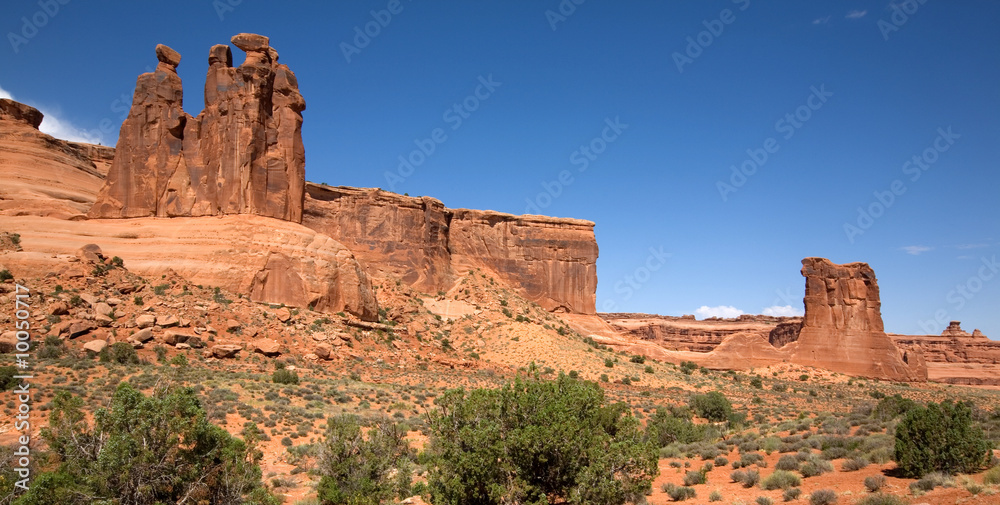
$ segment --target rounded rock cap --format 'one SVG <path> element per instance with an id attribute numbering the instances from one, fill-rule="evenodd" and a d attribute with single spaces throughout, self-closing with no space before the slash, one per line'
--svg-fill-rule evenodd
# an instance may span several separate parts
<path id="1" fill-rule="evenodd" d="M 246 33 L 241 33 L 231 37 L 231 43 L 240 49 L 246 52 L 265 52 L 269 47 L 269 38 L 262 35 Z"/>
<path id="2" fill-rule="evenodd" d="M 159 61 L 175 67 L 178 66 L 181 60 L 181 56 L 178 52 L 167 46 L 162 44 L 158 44 L 155 49 L 157 57 Z"/>

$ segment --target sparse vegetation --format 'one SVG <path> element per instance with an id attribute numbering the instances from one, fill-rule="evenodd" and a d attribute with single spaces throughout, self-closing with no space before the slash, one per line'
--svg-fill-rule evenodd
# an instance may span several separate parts
<path id="1" fill-rule="evenodd" d="M 896 429 L 894 458 L 903 474 L 910 477 L 919 477 L 934 471 L 949 473 L 974 473 L 985 465 L 991 447 L 980 428 L 973 426 L 970 408 L 963 403 L 946 402 L 939 404 L 929 403 L 926 408 L 917 407 L 909 411 Z"/>

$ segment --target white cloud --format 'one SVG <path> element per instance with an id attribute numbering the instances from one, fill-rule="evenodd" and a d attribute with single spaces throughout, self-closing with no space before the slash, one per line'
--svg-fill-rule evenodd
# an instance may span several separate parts
<path id="1" fill-rule="evenodd" d="M 902 250 L 911 255 L 919 255 L 925 252 L 932 250 L 934 248 L 920 245 L 914 245 L 912 246 L 907 246 L 900 248 Z"/>
<path id="2" fill-rule="evenodd" d="M 819 24 L 824 24 L 828 23 L 831 18 L 831 16 L 825 16 L 827 17 L 819 18 L 813 20 L 812 24 L 818 25 Z"/>
<path id="3" fill-rule="evenodd" d="M 731 306 L 720 306 L 714 307 L 702 306 L 695 311 L 695 314 L 702 319 L 713 317 L 728 318 L 734 318 L 745 313 L 741 310 Z"/>
<path id="4" fill-rule="evenodd" d="M 60 118 L 60 115 L 48 109 L 29 104 L 37 108 L 44 116 L 43 121 L 39 128 L 42 132 L 53 136 L 62 139 L 75 142 L 97 143 L 103 140 L 100 136 L 96 137 L 86 131 L 75 126 L 67 120 Z M 6 90 L 0 87 L 0 98 L 5 98 L 13 100 L 17 100 Z"/>
<path id="5" fill-rule="evenodd" d="M 794 308 L 790 305 L 780 306 L 776 305 L 763 309 L 762 313 L 763 315 L 779 317 L 800 317 L 804 315 L 804 310 Z"/>
<path id="6" fill-rule="evenodd" d="M 862 18 L 866 16 L 868 12 L 867 10 L 851 10 L 845 17 L 848 19 L 858 19 Z"/>

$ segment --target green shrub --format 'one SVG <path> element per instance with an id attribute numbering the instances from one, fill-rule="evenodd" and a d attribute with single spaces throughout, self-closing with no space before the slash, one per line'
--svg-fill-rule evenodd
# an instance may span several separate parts
<path id="1" fill-rule="evenodd" d="M 790 488 L 784 490 L 782 494 L 783 501 L 790 501 L 798 499 L 801 494 L 801 488 Z"/>
<path id="2" fill-rule="evenodd" d="M 898 394 L 892 396 L 888 396 L 880 400 L 871 413 L 871 417 L 878 421 L 888 421 L 901 416 L 918 407 L 917 403 Z"/>
<path id="3" fill-rule="evenodd" d="M 694 395 L 689 402 L 690 407 L 698 416 L 713 422 L 722 422 L 727 421 L 732 413 L 732 406 L 728 399 L 720 392 L 715 391 L 705 394 Z"/>
<path id="4" fill-rule="evenodd" d="M 432 503 L 446 504 L 461 503 L 491 504 L 508 503 L 535 503 L 549 500 L 616 505 L 643 500 L 657 471 L 657 450 L 642 435 L 638 422 L 626 404 L 607 405 L 603 390 L 595 383 L 575 380 L 561 374 L 557 380 L 519 379 L 498 389 L 450 390 L 436 399 L 439 408 L 428 416 L 431 439 L 429 449 L 435 462 L 429 471 L 428 480 Z"/>
<path id="5" fill-rule="evenodd" d="M 975 473 L 986 463 L 991 447 L 980 428 L 973 426 L 970 408 L 961 402 L 955 404 L 947 401 L 940 404 L 929 403 L 926 408 L 917 408 L 910 410 L 896 428 L 894 457 L 902 474 L 908 477 L 919 477 L 933 471 L 948 473 Z"/>
<path id="6" fill-rule="evenodd" d="M 279 368 L 274 371 L 272 375 L 272 382 L 278 384 L 299 384 L 300 379 L 296 372 L 283 368 Z"/>
<path id="7" fill-rule="evenodd" d="M 886 483 L 886 478 L 882 475 L 874 475 L 864 478 L 864 485 L 867 490 L 872 493 L 877 492 L 883 488 Z"/>
<path id="8" fill-rule="evenodd" d="M 983 480 L 984 484 L 991 485 L 1000 485 L 1000 466 L 995 466 L 984 473 Z"/>
<path id="9" fill-rule="evenodd" d="M 883 494 L 873 494 L 864 497 L 855 503 L 855 505 L 908 505 L 909 502 L 904 498 L 892 495 Z"/>
<path id="10" fill-rule="evenodd" d="M 140 360 L 136 351 L 131 344 L 124 342 L 117 342 L 106 348 L 100 353 L 100 361 L 121 364 L 139 364 Z"/>
<path id="11" fill-rule="evenodd" d="M 0 271 L 0 282 L 5 282 L 9 280 L 13 280 L 14 277 L 9 270 L 5 269 L 1 270 Z"/>
<path id="12" fill-rule="evenodd" d="M 13 377 L 20 374 L 15 366 L 0 366 L 0 391 L 12 390 L 17 387 L 21 380 Z"/>
<path id="13" fill-rule="evenodd" d="M 691 486 L 706 483 L 706 473 L 701 471 L 690 471 L 685 474 L 683 481 L 684 486 Z"/>
<path id="14" fill-rule="evenodd" d="M 756 470 L 750 470 L 745 472 L 743 478 L 740 482 L 745 488 L 749 488 L 753 487 L 759 483 L 760 479 L 760 473 Z"/>
<path id="15" fill-rule="evenodd" d="M 861 470 L 869 465 L 869 463 L 866 459 L 859 457 L 854 457 L 848 459 L 844 461 L 842 465 L 841 470 L 845 472 L 849 472 Z"/>
<path id="16" fill-rule="evenodd" d="M 324 439 L 320 443 L 316 472 L 321 478 L 316 492 L 321 503 L 328 505 L 342 504 L 363 505 L 377 505 L 393 498 L 403 498 L 409 496 L 412 481 L 411 462 L 411 452 L 405 440 L 406 430 L 400 425 L 384 420 L 376 422 L 365 437 L 356 418 L 344 415 L 329 419 Z"/>
<path id="17" fill-rule="evenodd" d="M 604 366 L 608 368 L 613 368 L 614 366 L 614 361 L 610 358 L 606 358 L 604 362 Z"/>
<path id="18" fill-rule="evenodd" d="M 799 461 L 795 456 L 789 455 L 782 455 L 779 459 L 775 466 L 776 470 L 798 471 L 801 465 Z"/>
<path id="19" fill-rule="evenodd" d="M 686 444 L 695 442 L 703 439 L 705 435 L 705 430 L 704 426 L 695 425 L 690 418 L 682 417 L 675 413 L 659 407 L 651 418 L 647 420 L 646 437 L 658 447 L 664 447 L 673 443 L 678 442 Z"/>
<path id="20" fill-rule="evenodd" d="M 837 502 L 837 495 L 835 491 L 828 489 L 821 489 L 813 492 L 810 496 L 810 505 L 831 505 Z"/>
<path id="21" fill-rule="evenodd" d="M 763 496 L 759 496 L 755 499 L 755 503 L 758 505 L 773 505 L 773 501 L 771 498 Z"/>
<path id="22" fill-rule="evenodd" d="M 911 483 L 911 487 L 923 491 L 930 491 L 938 487 L 945 487 L 947 488 L 954 487 L 955 483 L 953 479 L 949 475 L 939 472 L 931 472 L 922 477 L 918 481 Z"/>
<path id="23" fill-rule="evenodd" d="M 697 364 L 693 362 L 689 361 L 682 361 L 680 365 L 681 372 L 686 375 L 690 375 L 695 370 L 699 368 Z"/>
<path id="24" fill-rule="evenodd" d="M 49 445 L 55 466 L 49 471 L 36 476 L 27 492 L 19 498 L 18 504 L 67 503 L 128 503 L 143 504 L 184 502 L 195 496 L 212 503 L 278 504 L 262 484 L 259 462 L 264 453 L 255 448 L 261 434 L 252 423 L 245 425 L 242 440 L 209 423 L 196 394 L 191 388 L 171 388 L 147 397 L 124 381 L 118 387 L 107 408 L 100 408 L 94 413 L 93 428 L 89 426 L 83 411 L 84 401 L 64 391 L 57 392 L 52 404 L 48 427 L 41 432 Z M 204 478 L 223 474 L 226 478 Z"/>
<path id="25" fill-rule="evenodd" d="M 801 486 L 801 479 L 797 474 L 784 470 L 777 470 L 761 482 L 761 487 L 766 490 L 785 489 Z"/>
<path id="26" fill-rule="evenodd" d="M 729 460 L 724 456 L 719 456 L 714 459 L 714 465 L 717 467 L 721 467 L 726 466 L 729 462 Z"/>
<path id="27" fill-rule="evenodd" d="M 640 364 L 644 364 L 645 362 L 645 357 L 640 355 L 634 355 L 630 357 L 630 362 Z"/>
<path id="28" fill-rule="evenodd" d="M 752 388 L 758 389 L 762 389 L 763 387 L 763 383 L 761 378 L 755 376 L 750 380 L 750 384 Z"/>
<path id="29" fill-rule="evenodd" d="M 696 492 L 694 488 L 688 487 L 677 486 L 673 484 L 666 484 L 663 489 L 670 498 L 674 501 L 682 501 L 687 499 L 696 497 Z"/>

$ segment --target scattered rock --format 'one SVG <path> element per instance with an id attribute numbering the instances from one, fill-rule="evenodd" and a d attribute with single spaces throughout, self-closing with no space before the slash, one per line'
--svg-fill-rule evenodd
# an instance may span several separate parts
<path id="1" fill-rule="evenodd" d="M 280 308 L 275 312 L 275 316 L 283 323 L 287 322 L 291 317 L 290 311 L 286 308 Z"/>
<path id="2" fill-rule="evenodd" d="M 142 314 L 144 315 L 137 316 L 135 320 L 137 326 L 141 329 L 149 328 L 155 325 L 156 321 L 156 317 L 151 314 Z"/>
<path id="3" fill-rule="evenodd" d="M 100 247 L 95 244 L 89 244 L 80 248 L 77 252 L 77 257 L 82 261 L 86 263 L 103 263 L 106 259 Z"/>
<path id="4" fill-rule="evenodd" d="M 6 332 L 0 335 L 0 353 L 10 353 L 14 351 L 18 342 L 15 331 L 9 331 L 11 332 Z"/>
<path id="5" fill-rule="evenodd" d="M 101 314 L 94 315 L 94 320 L 97 326 L 104 328 L 110 327 L 113 323 L 114 319 L 109 316 Z"/>
<path id="6" fill-rule="evenodd" d="M 175 346 L 175 349 L 180 350 L 188 350 L 192 348 L 192 346 L 186 343 L 180 343 Z"/>
<path id="7" fill-rule="evenodd" d="M 237 321 L 233 319 L 228 319 L 225 325 L 226 332 L 233 333 L 241 328 L 242 328 L 242 324 Z"/>
<path id="8" fill-rule="evenodd" d="M 86 302 L 93 308 L 98 302 L 98 298 L 96 296 L 89 293 L 82 293 L 78 295 L 82 300 Z"/>
<path id="9" fill-rule="evenodd" d="M 330 344 L 324 343 L 319 343 L 314 349 L 314 354 L 321 359 L 328 360 L 332 358 L 334 354 L 333 348 Z"/>
<path id="10" fill-rule="evenodd" d="M 87 351 L 96 354 L 98 354 L 104 350 L 108 345 L 107 341 L 103 340 L 93 340 L 84 344 L 83 348 Z"/>
<path id="11" fill-rule="evenodd" d="M 93 322 L 81 320 L 73 320 L 68 327 L 68 336 L 70 339 L 74 339 L 86 334 L 96 329 L 97 327 Z"/>
<path id="12" fill-rule="evenodd" d="M 154 337 L 152 329 L 147 327 L 148 328 L 141 329 L 135 333 L 130 337 L 130 340 L 141 343 L 145 343 L 151 341 Z"/>
<path id="13" fill-rule="evenodd" d="M 188 343 L 193 338 L 198 338 L 195 336 L 183 331 L 173 329 L 169 329 L 164 332 L 164 342 L 169 345 L 175 345 L 181 343 Z"/>
<path id="14" fill-rule="evenodd" d="M 223 345 L 215 345 L 210 349 L 213 356 L 220 359 L 234 358 L 242 349 L 241 346 L 229 344 L 225 344 Z"/>
<path id="15" fill-rule="evenodd" d="M 254 351 L 269 357 L 274 357 L 281 354 L 281 345 L 276 340 L 270 339 L 258 339 L 251 344 Z"/>
<path id="16" fill-rule="evenodd" d="M 174 327 L 179 325 L 180 321 L 178 317 L 174 315 L 156 316 L 156 324 L 161 327 L 166 328 Z"/>
<path id="17" fill-rule="evenodd" d="M 50 305 L 49 310 L 50 315 L 59 315 L 59 316 L 68 314 L 69 308 L 68 304 L 62 301 L 58 301 Z"/>
<path id="18" fill-rule="evenodd" d="M 109 306 L 115 307 L 122 304 L 123 303 L 121 299 L 112 297 L 107 299 L 106 302 Z"/>
<path id="19" fill-rule="evenodd" d="M 114 310 L 109 303 L 100 302 L 94 305 L 94 310 L 95 314 L 110 317 L 114 314 Z"/>

